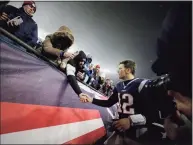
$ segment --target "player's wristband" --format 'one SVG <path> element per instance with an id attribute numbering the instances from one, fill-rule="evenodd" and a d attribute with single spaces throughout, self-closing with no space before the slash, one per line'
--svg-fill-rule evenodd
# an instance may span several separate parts
<path id="1" fill-rule="evenodd" d="M 64 53 L 66 52 L 62 51 L 60 53 L 60 58 L 63 59 L 64 57 Z"/>
<path id="2" fill-rule="evenodd" d="M 135 114 L 137 115 L 132 115 L 130 116 L 131 122 L 131 126 L 145 125 L 146 123 L 146 119 L 143 115 L 139 114 Z"/>

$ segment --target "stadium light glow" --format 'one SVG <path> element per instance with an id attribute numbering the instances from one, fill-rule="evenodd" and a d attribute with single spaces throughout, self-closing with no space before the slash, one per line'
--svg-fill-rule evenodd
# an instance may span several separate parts
<path id="1" fill-rule="evenodd" d="M 52 33 L 47 32 L 43 29 L 39 28 L 38 33 L 38 37 L 42 39 L 43 40 L 45 40 L 45 37 L 50 34 Z"/>
<path id="2" fill-rule="evenodd" d="M 106 69 L 101 69 L 102 72 L 106 73 L 110 73 L 110 70 Z"/>

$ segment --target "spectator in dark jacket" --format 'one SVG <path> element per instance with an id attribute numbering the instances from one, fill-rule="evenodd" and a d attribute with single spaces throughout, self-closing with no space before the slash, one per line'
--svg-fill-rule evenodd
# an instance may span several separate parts
<path id="1" fill-rule="evenodd" d="M 89 96 L 86 94 L 82 93 L 82 92 L 80 88 L 76 79 L 76 74 L 81 71 L 83 70 L 84 65 L 86 61 L 86 56 L 84 52 L 83 51 L 79 51 L 73 59 L 71 59 L 67 62 L 66 71 L 68 81 L 74 91 L 78 96 L 82 98 L 83 97 Z"/>
<path id="2" fill-rule="evenodd" d="M 19 9 L 10 5 L 5 6 L 2 10 L 1 14 L 0 15 L 0 26 L 2 27 L 29 45 L 33 47 L 35 47 L 38 39 L 38 27 L 36 23 L 32 18 L 34 14 L 36 11 L 36 6 L 34 1 L 24 1 L 24 2 L 21 8 L 19 8 Z"/>

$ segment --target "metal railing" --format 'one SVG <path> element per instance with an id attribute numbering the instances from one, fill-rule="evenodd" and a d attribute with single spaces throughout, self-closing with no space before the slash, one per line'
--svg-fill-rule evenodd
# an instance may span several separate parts
<path id="1" fill-rule="evenodd" d="M 0 28 L 0 33 L 1 33 L 10 39 L 14 41 L 20 45 L 24 48 L 29 52 L 34 54 L 41 59 L 45 61 L 49 64 L 56 68 L 57 69 L 64 73 L 64 72 L 59 69 L 56 63 L 50 60 L 46 57 L 39 53 L 33 48 L 18 38 L 1 27 Z M 102 96 L 106 96 L 104 94 L 93 88 L 87 84 L 78 80 L 77 81 L 88 87 L 94 91 L 102 95 Z"/>

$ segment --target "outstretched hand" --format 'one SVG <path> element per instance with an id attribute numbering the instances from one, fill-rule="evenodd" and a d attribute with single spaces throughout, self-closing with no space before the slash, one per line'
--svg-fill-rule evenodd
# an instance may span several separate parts
<path id="1" fill-rule="evenodd" d="M 82 93 L 78 96 L 80 97 L 80 101 L 83 103 L 88 103 L 89 101 L 91 104 L 93 99 L 86 94 Z"/>

